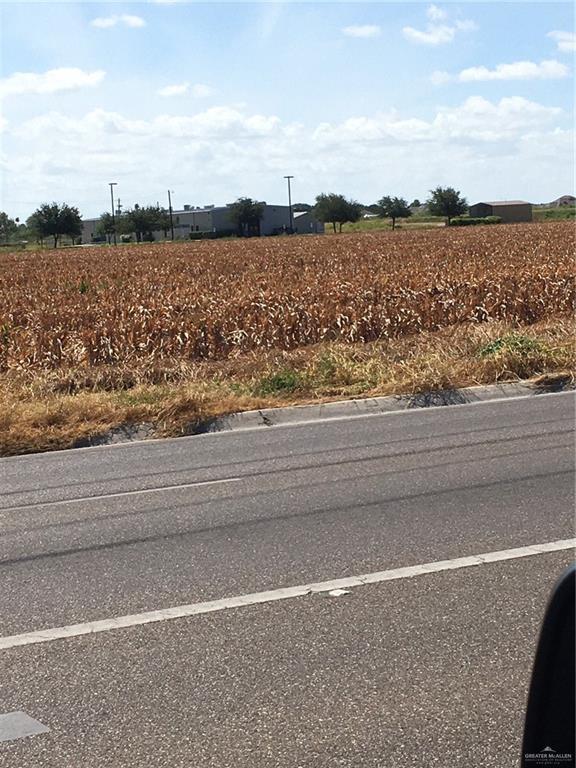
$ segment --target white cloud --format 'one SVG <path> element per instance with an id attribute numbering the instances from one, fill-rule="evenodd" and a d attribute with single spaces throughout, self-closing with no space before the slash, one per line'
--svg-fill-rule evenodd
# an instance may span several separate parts
<path id="1" fill-rule="evenodd" d="M 456 29 L 462 31 L 474 31 L 478 29 L 478 25 L 475 21 L 468 19 L 462 20 L 456 20 L 455 25 Z"/>
<path id="2" fill-rule="evenodd" d="M 576 51 L 576 33 L 556 30 L 556 31 L 549 32 L 547 36 L 556 41 L 558 51 L 563 52 L 571 52 Z"/>
<path id="3" fill-rule="evenodd" d="M 568 67 L 562 63 L 554 60 L 546 60 L 539 63 L 528 61 L 523 61 L 506 64 L 498 64 L 493 70 L 483 66 L 472 67 L 462 70 L 458 75 L 452 75 L 443 71 L 434 71 L 429 79 L 435 85 L 441 85 L 452 81 L 467 82 L 525 80 L 544 79 L 559 79 L 567 77 L 570 73 Z"/>
<path id="4" fill-rule="evenodd" d="M 277 116 L 247 115 L 234 108 L 222 106 L 210 108 L 191 116 L 159 115 L 150 120 L 132 119 L 115 112 L 109 112 L 102 109 L 93 110 L 80 119 L 68 117 L 57 112 L 52 112 L 31 119 L 23 124 L 20 129 L 21 136 L 30 139 L 39 137 L 45 132 L 71 136 L 98 136 L 103 141 L 105 137 L 122 135 L 134 137 L 159 138 L 218 139 L 225 137 L 245 139 L 274 134 L 280 128 L 280 120 Z"/>
<path id="5" fill-rule="evenodd" d="M 107 17 L 99 17 L 92 20 L 91 25 L 97 28 L 106 29 L 121 25 L 131 28 L 141 28 L 147 25 L 144 19 L 138 16 L 127 14 L 114 14 Z"/>
<path id="6" fill-rule="evenodd" d="M 80 146 L 107 146 L 109 138 L 116 142 L 119 136 L 131 137 L 132 142 L 162 138 L 219 142 L 224 139 L 234 142 L 250 139 L 262 139 L 283 142 L 293 138 L 297 143 L 310 140 L 317 148 L 337 144 L 365 142 L 379 142 L 385 144 L 424 142 L 448 142 L 457 139 L 473 142 L 491 142 L 510 139 L 532 130 L 544 127 L 563 114 L 560 108 L 545 106 L 518 96 L 506 97 L 494 102 L 479 96 L 471 96 L 457 107 L 439 107 L 431 120 L 400 116 L 395 112 L 381 113 L 371 117 L 366 116 L 352 117 L 340 123 L 322 123 L 308 133 L 302 125 L 285 124 L 275 115 L 248 114 L 243 110 L 225 106 L 213 107 L 192 115 L 159 115 L 149 120 L 129 118 L 118 113 L 95 109 L 78 119 L 53 112 L 30 119 L 11 133 L 27 141 L 49 137 L 55 140 L 79 141 Z M 133 150 L 138 144 L 130 143 Z"/>
<path id="7" fill-rule="evenodd" d="M 5 158 L 3 194 L 19 199 L 42 201 L 58 195 L 79 206 L 85 215 L 98 215 L 113 173 L 124 205 L 155 203 L 167 183 L 178 191 L 177 204 L 227 202 L 244 194 L 275 202 L 283 199 L 286 167 L 297 177 L 299 199 L 312 200 L 318 192 L 335 189 L 369 202 L 381 195 L 381 180 L 384 173 L 394 193 L 407 197 L 421 196 L 438 184 L 455 185 L 470 197 L 558 197 L 545 191 L 554 187 L 569 189 L 572 169 L 571 132 L 565 130 L 566 115 L 559 109 L 515 96 L 493 101 L 475 95 L 454 106 L 438 108 L 426 117 L 394 112 L 351 116 L 343 121 L 306 126 L 300 123 L 285 123 L 275 115 L 252 113 L 243 105 L 211 107 L 192 114 L 158 115 L 149 120 L 97 108 L 78 118 L 51 111 L 19 125 L 11 124 L 3 137 Z M 201 189 L 201 197 L 188 199 L 190 189 Z"/>
<path id="8" fill-rule="evenodd" d="M 556 118 L 562 115 L 562 108 L 548 107 L 519 96 L 505 97 L 496 103 L 479 96 L 471 96 L 461 106 L 452 108 L 440 108 L 430 127 L 435 137 L 446 136 L 452 139 L 463 139 L 484 142 L 496 142 L 514 139 L 526 132 L 548 126 Z"/>
<path id="9" fill-rule="evenodd" d="M 213 94 L 213 88 L 205 84 L 196 84 L 192 86 L 191 92 L 193 96 L 197 98 L 204 98 L 209 96 Z"/>
<path id="10" fill-rule="evenodd" d="M 169 85 L 162 88 L 157 91 L 158 95 L 165 97 L 170 97 L 185 94 L 189 89 L 189 83 L 185 82 L 185 83 Z"/>
<path id="11" fill-rule="evenodd" d="M 426 14 L 429 19 L 434 22 L 440 21 L 446 19 L 448 15 L 446 11 L 433 4 L 428 7 Z"/>
<path id="12" fill-rule="evenodd" d="M 401 118 L 395 113 L 382 114 L 375 117 L 351 118 L 337 125 L 324 123 L 317 127 L 314 135 L 316 139 L 328 144 L 338 144 L 362 141 L 386 143 L 447 142 L 458 140 L 473 142 L 496 142 L 510 139 L 520 135 L 525 131 L 545 126 L 563 113 L 561 109 L 544 106 L 521 97 L 508 97 L 494 103 L 477 95 L 467 99 L 458 107 L 440 107 L 431 121 L 414 118 Z"/>
<path id="13" fill-rule="evenodd" d="M 458 78 L 461 82 L 480 81 L 503 80 L 546 79 L 557 79 L 567 77 L 569 73 L 568 66 L 553 60 L 546 60 L 539 63 L 528 61 L 522 61 L 509 64 L 498 64 L 493 71 L 483 66 L 468 68 L 461 71 Z"/>
<path id="14" fill-rule="evenodd" d="M 417 29 L 411 26 L 405 26 L 402 30 L 404 37 L 411 42 L 418 44 L 430 45 L 435 46 L 450 43 L 455 39 L 456 35 L 459 31 L 468 31 L 477 29 L 476 23 L 471 20 L 457 20 L 453 23 L 448 23 L 448 13 L 435 5 L 430 5 L 426 12 L 429 22 L 423 30 Z"/>
<path id="15" fill-rule="evenodd" d="M 376 25 L 353 25 L 341 29 L 344 35 L 356 38 L 372 38 L 380 36 L 381 32 L 381 28 Z"/>
<path id="16" fill-rule="evenodd" d="M 194 98 L 204 98 L 209 96 L 213 93 L 213 89 L 209 86 L 205 84 L 195 84 L 191 86 L 189 82 L 184 82 L 184 83 L 169 85 L 162 88 L 157 91 L 158 95 L 165 97 L 169 97 L 181 95 L 190 92 Z"/>
<path id="17" fill-rule="evenodd" d="M 86 87 L 93 87 L 101 83 L 105 76 L 105 72 L 101 70 L 89 72 L 76 68 L 57 68 L 42 73 L 22 72 L 17 72 L 6 78 L 0 79 L 0 96 L 4 97 L 13 95 L 34 94 L 49 94 L 61 91 L 75 90 Z"/>
<path id="18" fill-rule="evenodd" d="M 450 26 L 433 24 L 428 26 L 426 30 L 422 31 L 409 26 L 403 28 L 404 37 L 411 42 L 422 44 L 437 45 L 448 43 L 453 41 L 455 37 L 456 29 Z"/>
<path id="19" fill-rule="evenodd" d="M 455 79 L 453 75 L 445 71 L 436 70 L 432 73 L 430 77 L 430 81 L 435 85 L 442 85 Z"/>

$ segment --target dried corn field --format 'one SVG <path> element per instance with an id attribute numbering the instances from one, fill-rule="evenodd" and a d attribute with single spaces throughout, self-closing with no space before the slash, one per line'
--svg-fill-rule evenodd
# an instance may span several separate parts
<path id="1" fill-rule="evenodd" d="M 426 231 L 367 233 L 334 237 L 303 237 L 159 244 L 0 254 L 0 372 L 53 370 L 115 364 L 169 366 L 179 361 L 219 360 L 251 350 L 292 349 L 324 341 L 364 342 L 436 330 L 464 323 L 495 320 L 525 324 L 573 312 L 575 229 L 570 222 Z"/>

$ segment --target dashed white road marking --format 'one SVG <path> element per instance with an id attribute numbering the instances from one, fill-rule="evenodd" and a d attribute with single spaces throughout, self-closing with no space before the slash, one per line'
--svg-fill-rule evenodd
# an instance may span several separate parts
<path id="1" fill-rule="evenodd" d="M 375 572 L 367 574 L 243 595 L 184 605 L 137 614 L 34 631 L 0 638 L 0 651 L 16 647 L 36 644 L 152 623 L 200 615 L 248 606 L 296 598 L 319 593 L 329 593 L 335 590 L 347 590 L 351 588 L 459 569 L 576 548 L 576 537 L 511 549 L 495 551 L 464 557 Z"/>

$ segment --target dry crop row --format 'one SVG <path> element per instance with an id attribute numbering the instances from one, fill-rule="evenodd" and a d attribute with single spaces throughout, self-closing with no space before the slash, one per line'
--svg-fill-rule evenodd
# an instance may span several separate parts
<path id="1" fill-rule="evenodd" d="M 495 320 L 524 323 L 571 312 L 574 306 L 574 226 L 568 222 L 411 232 L 366 233 L 336 237 L 305 237 L 167 244 L 0 254 L 0 371 L 62 368 L 117 363 L 168 365 L 171 360 L 220 359 L 239 352 L 261 348 L 289 349 L 326 340 L 359 342 L 438 329 L 463 322 Z"/>

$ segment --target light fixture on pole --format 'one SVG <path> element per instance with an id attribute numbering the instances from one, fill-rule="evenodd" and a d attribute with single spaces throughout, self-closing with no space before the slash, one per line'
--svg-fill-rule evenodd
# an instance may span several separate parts
<path id="1" fill-rule="evenodd" d="M 288 192 L 289 214 L 289 230 L 291 234 L 293 231 L 293 218 L 291 198 L 291 180 L 295 177 L 292 175 L 287 175 L 283 178 L 287 179 L 288 187 Z"/>
<path id="2" fill-rule="evenodd" d="M 171 232 L 171 236 L 172 242 L 174 239 L 174 235 L 173 216 L 171 198 L 171 194 L 172 194 L 171 190 L 168 190 L 169 212 L 170 222 Z"/>
<path id="3" fill-rule="evenodd" d="M 111 203 L 112 221 L 113 237 L 114 245 L 118 244 L 117 243 L 116 231 L 115 214 L 114 202 L 113 187 L 117 185 L 116 181 L 111 183 L 109 183 L 111 195 Z"/>

